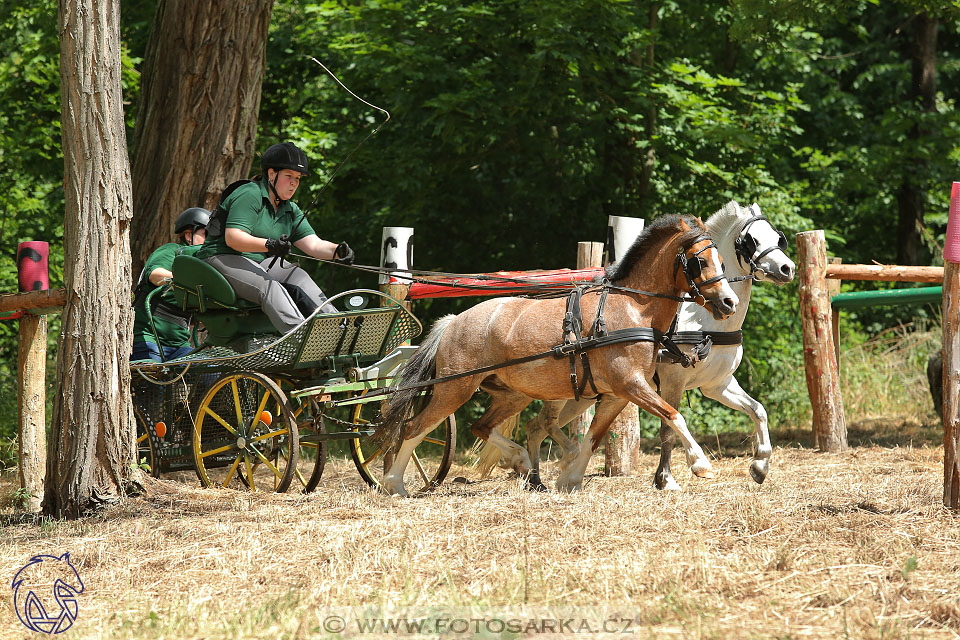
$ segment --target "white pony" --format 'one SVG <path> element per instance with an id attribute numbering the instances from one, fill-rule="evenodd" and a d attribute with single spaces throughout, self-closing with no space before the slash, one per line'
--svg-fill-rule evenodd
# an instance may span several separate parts
<path id="1" fill-rule="evenodd" d="M 683 391 L 699 388 L 702 394 L 749 415 L 754 422 L 756 442 L 750 474 L 757 483 L 762 483 L 767 476 L 772 449 L 768 431 L 767 415 L 763 405 L 745 392 L 734 376 L 743 356 L 740 332 L 749 304 L 753 279 L 781 285 L 791 282 L 795 274 L 795 265 L 785 253 L 787 239 L 766 220 L 757 204 L 742 208 L 736 201 L 731 201 L 706 220 L 705 224 L 719 251 L 732 286 L 740 301 L 735 314 L 719 321 L 697 304 L 682 303 L 677 322 L 678 346 L 688 356 L 697 357 L 694 351 L 704 351 L 702 339 L 707 335 L 712 337 L 709 353 L 693 366 L 684 368 L 679 364 L 662 362 L 657 365 L 656 372 L 660 382 L 659 393 L 671 406 L 679 406 Z M 545 401 L 539 414 L 525 425 L 528 450 L 533 466 L 527 480 L 531 489 L 546 490 L 539 476 L 539 449 L 544 438 L 549 434 L 565 451 L 559 466 L 564 470 L 579 450 L 578 444 L 566 436 L 560 428 L 592 406 L 594 399 L 582 399 L 578 401 Z M 662 423 L 660 431 L 662 445 L 660 462 L 653 482 L 658 489 L 681 490 L 670 470 L 670 460 L 675 441 L 673 431 Z M 491 458 L 483 451 L 481 460 Z"/>

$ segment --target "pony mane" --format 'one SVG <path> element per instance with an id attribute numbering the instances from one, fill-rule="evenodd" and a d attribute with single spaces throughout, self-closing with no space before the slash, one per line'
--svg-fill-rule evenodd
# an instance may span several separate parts
<path id="1" fill-rule="evenodd" d="M 737 224 L 740 219 L 745 219 L 750 212 L 736 201 L 732 199 L 720 209 L 707 218 L 705 225 L 710 235 L 716 240 L 740 231 L 741 225 Z"/>
<path id="2" fill-rule="evenodd" d="M 671 214 L 657 218 L 642 231 L 620 261 L 609 266 L 606 270 L 606 276 L 612 283 L 623 279 L 629 275 L 636 264 L 646 258 L 648 253 L 660 250 L 666 238 L 679 232 L 682 222 L 686 222 L 691 229 L 683 234 L 679 240 L 682 244 L 706 233 L 706 229 L 700 220 L 691 216 Z"/>

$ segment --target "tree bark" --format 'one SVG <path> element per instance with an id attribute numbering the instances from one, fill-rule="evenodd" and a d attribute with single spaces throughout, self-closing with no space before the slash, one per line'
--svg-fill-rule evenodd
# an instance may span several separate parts
<path id="1" fill-rule="evenodd" d="M 262 83 L 266 61 L 266 44 L 273 0 L 160 0 L 143 65 L 143 82 L 133 141 L 133 185 L 135 214 L 131 237 L 134 273 L 138 273 L 152 249 L 172 239 L 175 217 L 186 208 L 197 206 L 213 210 L 220 193 L 227 184 L 248 175 L 254 153 Z"/>
<path id="2" fill-rule="evenodd" d="M 897 194 L 898 210 L 898 263 L 908 265 L 924 264 L 929 262 L 923 237 L 925 193 L 922 186 L 927 163 L 919 156 L 918 158 L 907 158 L 906 170 Z M 912 79 L 909 99 L 923 114 L 936 112 L 936 63 L 938 20 L 923 12 L 913 17 L 912 39 L 909 48 L 912 65 Z M 918 123 L 912 127 L 908 135 L 911 148 L 921 148 L 923 139 L 930 136 L 931 132 Z"/>
<path id="3" fill-rule="evenodd" d="M 120 495 L 129 478 L 136 448 L 129 389 L 129 355 L 131 336 L 129 229 L 132 195 L 122 103 L 119 14 L 119 0 L 59 0 L 60 59 L 65 206 L 64 223 L 64 278 L 66 295 L 59 344 L 57 374 L 58 388 L 54 402 L 43 512 L 58 518 L 76 518 L 111 495 Z"/>

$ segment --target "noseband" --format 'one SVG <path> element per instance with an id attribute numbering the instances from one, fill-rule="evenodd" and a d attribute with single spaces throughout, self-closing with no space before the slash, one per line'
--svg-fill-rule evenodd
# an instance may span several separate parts
<path id="1" fill-rule="evenodd" d="M 778 244 L 767 248 L 758 253 L 758 242 L 754 236 L 750 234 L 749 227 L 754 223 L 761 220 L 769 222 L 765 216 L 758 214 L 748 219 L 744 224 L 735 242 L 735 251 L 738 262 L 742 267 L 745 261 L 750 267 L 751 277 L 755 277 L 755 273 L 764 271 L 759 265 L 759 261 L 771 252 L 778 250 L 785 251 L 788 246 L 787 239 L 781 231 L 774 229 L 778 235 Z"/>

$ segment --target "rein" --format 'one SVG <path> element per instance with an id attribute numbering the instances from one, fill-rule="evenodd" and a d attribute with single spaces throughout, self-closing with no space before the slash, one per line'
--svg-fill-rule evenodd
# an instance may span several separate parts
<path id="1" fill-rule="evenodd" d="M 682 268 L 689 285 L 698 296 L 678 296 L 614 285 L 605 279 L 600 283 L 577 283 L 567 297 L 567 306 L 562 327 L 564 342 L 548 350 L 499 363 L 406 385 L 376 390 L 366 396 L 370 398 L 433 385 L 517 365 L 548 357 L 569 358 L 571 369 L 570 377 L 575 399 L 579 400 L 588 383 L 592 387 L 595 397 L 599 395 L 591 373 L 587 352 L 600 347 L 626 342 L 650 342 L 663 345 L 668 353 L 685 362 L 684 366 L 691 366 L 696 362 L 681 351 L 674 340 L 668 335 L 651 327 L 636 327 L 607 331 L 603 312 L 609 292 L 614 290 L 667 299 L 679 303 L 702 298 L 696 280 L 701 276 L 699 255 L 710 248 L 717 248 L 712 241 L 694 254 L 695 261 L 686 259 L 684 251 L 708 237 L 698 236 L 679 252 L 676 258 L 677 268 Z M 582 337 L 583 322 L 580 301 L 583 293 L 601 291 L 596 318 L 592 327 L 594 334 L 587 338 Z M 702 281 L 698 285 L 703 286 L 725 279 L 726 275 L 722 274 Z M 576 370 L 576 362 L 578 355 L 584 370 L 584 379 L 580 383 Z M 542 286 L 532 283 L 531 288 L 557 290 L 557 285 Z M 386 269 L 362 267 L 362 270 L 388 271 Z M 521 279 L 503 278 L 502 280 L 513 282 L 525 282 Z M 490 280 L 498 280 L 498 276 L 489 276 Z M 696 273 L 692 265 L 697 265 Z"/>

